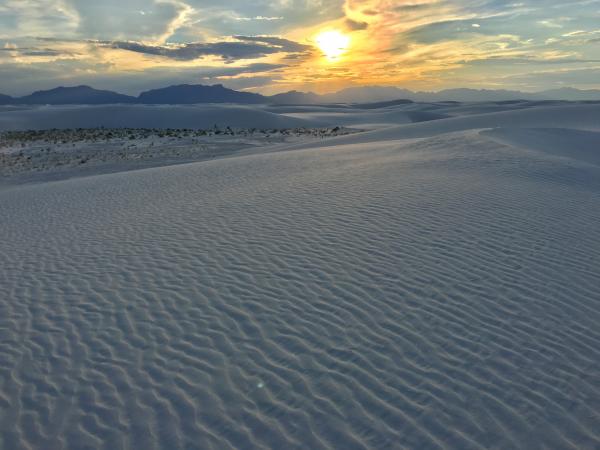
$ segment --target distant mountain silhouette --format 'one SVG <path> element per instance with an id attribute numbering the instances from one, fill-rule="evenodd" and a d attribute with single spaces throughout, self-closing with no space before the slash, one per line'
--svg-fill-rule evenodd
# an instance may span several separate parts
<path id="1" fill-rule="evenodd" d="M 208 103 L 231 103 L 254 104 L 267 103 L 266 98 L 259 94 L 235 91 L 227 88 L 219 84 L 211 86 L 197 85 L 184 85 L 173 86 L 142 92 L 138 98 L 138 103 L 149 104 L 185 104 Z"/>
<path id="2" fill-rule="evenodd" d="M 306 93 L 293 90 L 291 91 L 270 96 L 267 99 L 269 103 L 278 104 L 286 104 L 290 105 L 295 104 L 314 104 L 323 102 L 322 96 L 315 93 L 311 92 Z"/>
<path id="3" fill-rule="evenodd" d="M 490 101 L 523 100 L 538 100 L 543 99 L 537 94 L 525 93 L 520 91 L 498 90 L 481 90 L 465 88 L 460 88 L 456 89 L 449 89 L 438 92 L 419 92 L 412 94 L 417 101 L 452 101 L 467 102 Z"/>
<path id="4" fill-rule="evenodd" d="M 14 98 L 6 95 L 0 94 L 0 105 L 5 105 L 14 103 Z"/>
<path id="5" fill-rule="evenodd" d="M 22 104 L 50 104 L 55 105 L 78 104 L 102 104 L 133 103 L 136 101 L 135 97 L 119 94 L 111 91 L 97 90 L 87 86 L 78 86 L 74 87 L 59 87 L 54 89 L 42 91 L 37 91 L 30 95 L 16 99 L 17 103 Z"/>
<path id="6" fill-rule="evenodd" d="M 573 88 L 563 88 L 533 93 L 505 90 L 481 90 L 464 88 L 443 90 L 438 92 L 415 92 L 394 87 L 378 86 L 352 87 L 333 93 L 321 95 L 311 92 L 291 91 L 266 97 L 256 93 L 235 91 L 219 84 L 211 86 L 184 84 L 146 91 L 135 97 L 125 95 L 110 91 L 94 89 L 88 86 L 64 87 L 35 92 L 25 97 L 15 98 L 0 94 L 0 104 L 49 104 L 53 105 L 86 104 L 96 105 L 103 104 L 133 103 L 146 104 L 188 104 L 211 103 L 264 104 L 290 105 L 295 104 L 331 104 L 342 103 L 359 104 L 374 108 L 388 106 L 404 101 L 429 102 L 466 102 L 495 101 L 499 102 L 524 100 L 533 101 L 559 100 L 580 101 L 588 100 L 595 101 L 600 100 L 600 90 L 580 90 Z"/>
<path id="7" fill-rule="evenodd" d="M 378 103 L 392 101 L 396 99 L 405 99 L 420 102 L 435 102 L 452 101 L 467 102 L 490 101 L 517 100 L 537 100 L 546 99 L 536 94 L 525 93 L 517 91 L 497 90 L 480 90 L 464 88 L 443 90 L 438 92 L 414 92 L 406 89 L 402 89 L 394 87 L 370 86 L 349 88 L 331 94 L 327 94 L 321 97 L 327 102 L 350 103 Z"/>
<path id="8" fill-rule="evenodd" d="M 347 88 L 337 92 L 323 95 L 325 102 L 336 103 L 370 103 L 403 99 L 412 99 L 413 92 L 405 89 L 400 89 L 395 87 L 383 86 L 365 86 L 363 87 L 355 87 Z"/>

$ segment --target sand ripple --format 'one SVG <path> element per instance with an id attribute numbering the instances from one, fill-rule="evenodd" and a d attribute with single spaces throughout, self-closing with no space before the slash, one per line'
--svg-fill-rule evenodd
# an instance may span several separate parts
<path id="1" fill-rule="evenodd" d="M 474 132 L 398 144 L 344 147 L 261 155 L 9 188 L 0 191 L 0 449 L 74 449 L 267 449 L 485 449 L 600 448 L 600 169 L 593 165 L 504 146 Z"/>

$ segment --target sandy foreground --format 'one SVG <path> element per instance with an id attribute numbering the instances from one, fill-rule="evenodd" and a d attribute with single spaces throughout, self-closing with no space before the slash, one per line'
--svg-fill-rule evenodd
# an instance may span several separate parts
<path id="1" fill-rule="evenodd" d="M 260 111 L 322 126 L 356 127 L 368 131 L 324 138 L 300 136 L 260 145 L 245 136 L 244 150 L 197 162 L 106 173 L 71 171 L 69 177 L 25 180 L 23 171 L 3 178 L 0 199 L 0 448 L 84 449 L 597 449 L 600 439 L 600 104 L 514 102 L 482 104 L 418 104 L 379 109 L 291 107 Z M 77 142 L 76 151 L 118 154 L 127 138 L 109 144 Z M 135 137 L 131 142 L 139 149 L 165 138 L 163 148 L 178 147 L 179 138 Z M 180 147 L 213 145 L 185 140 L 215 138 L 186 136 Z M 25 144 L 35 154 L 48 144 Z M 49 154 L 73 151 L 58 144 Z"/>

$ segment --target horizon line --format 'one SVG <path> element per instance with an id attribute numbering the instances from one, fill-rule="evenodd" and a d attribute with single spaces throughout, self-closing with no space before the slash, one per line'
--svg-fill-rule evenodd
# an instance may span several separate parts
<path id="1" fill-rule="evenodd" d="M 413 94 L 437 94 L 445 92 L 462 90 L 480 92 L 514 92 L 526 94 L 543 94 L 541 93 L 563 90 L 570 90 L 580 92 L 596 91 L 600 93 L 600 88 L 593 88 L 583 89 L 572 86 L 565 86 L 533 91 L 514 89 L 500 88 L 496 89 L 492 88 L 477 88 L 463 87 L 446 88 L 438 90 L 415 90 L 394 85 L 353 85 L 341 89 L 320 93 L 309 90 L 305 91 L 294 89 L 278 92 L 274 94 L 266 94 L 259 91 L 255 91 L 247 89 L 237 89 L 229 87 L 222 83 L 211 84 L 193 83 L 182 83 L 165 85 L 142 90 L 137 94 L 124 94 L 115 88 L 97 88 L 90 84 L 82 84 L 62 85 L 34 90 L 27 94 L 10 94 L 0 91 L 0 95 L 4 95 L 16 99 L 26 97 L 41 92 L 46 92 L 59 89 L 89 88 L 94 90 L 110 92 L 133 98 L 139 98 L 143 93 L 174 87 L 190 86 L 199 87 L 222 87 L 229 90 L 240 93 L 256 94 L 265 97 L 273 97 L 279 95 L 291 93 L 297 93 L 309 95 L 324 96 L 336 94 L 353 89 L 384 89 L 386 88 L 407 91 Z"/>

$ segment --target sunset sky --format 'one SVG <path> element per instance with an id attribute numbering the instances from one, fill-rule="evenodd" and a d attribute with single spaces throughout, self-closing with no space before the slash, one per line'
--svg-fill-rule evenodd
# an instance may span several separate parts
<path id="1" fill-rule="evenodd" d="M 600 88 L 600 0 L 561 1 L 557 0 L 502 1 L 498 0 L 219 0 L 0 0 L 0 93 L 16 95 L 60 85 L 90 84 L 96 87 L 134 94 L 146 89 L 180 83 L 223 84 L 228 87 L 271 94 L 293 89 L 323 93 L 351 86 L 386 85 L 421 90 L 437 90 L 450 87 L 501 88 L 531 91 L 567 86 L 582 88 Z"/>

